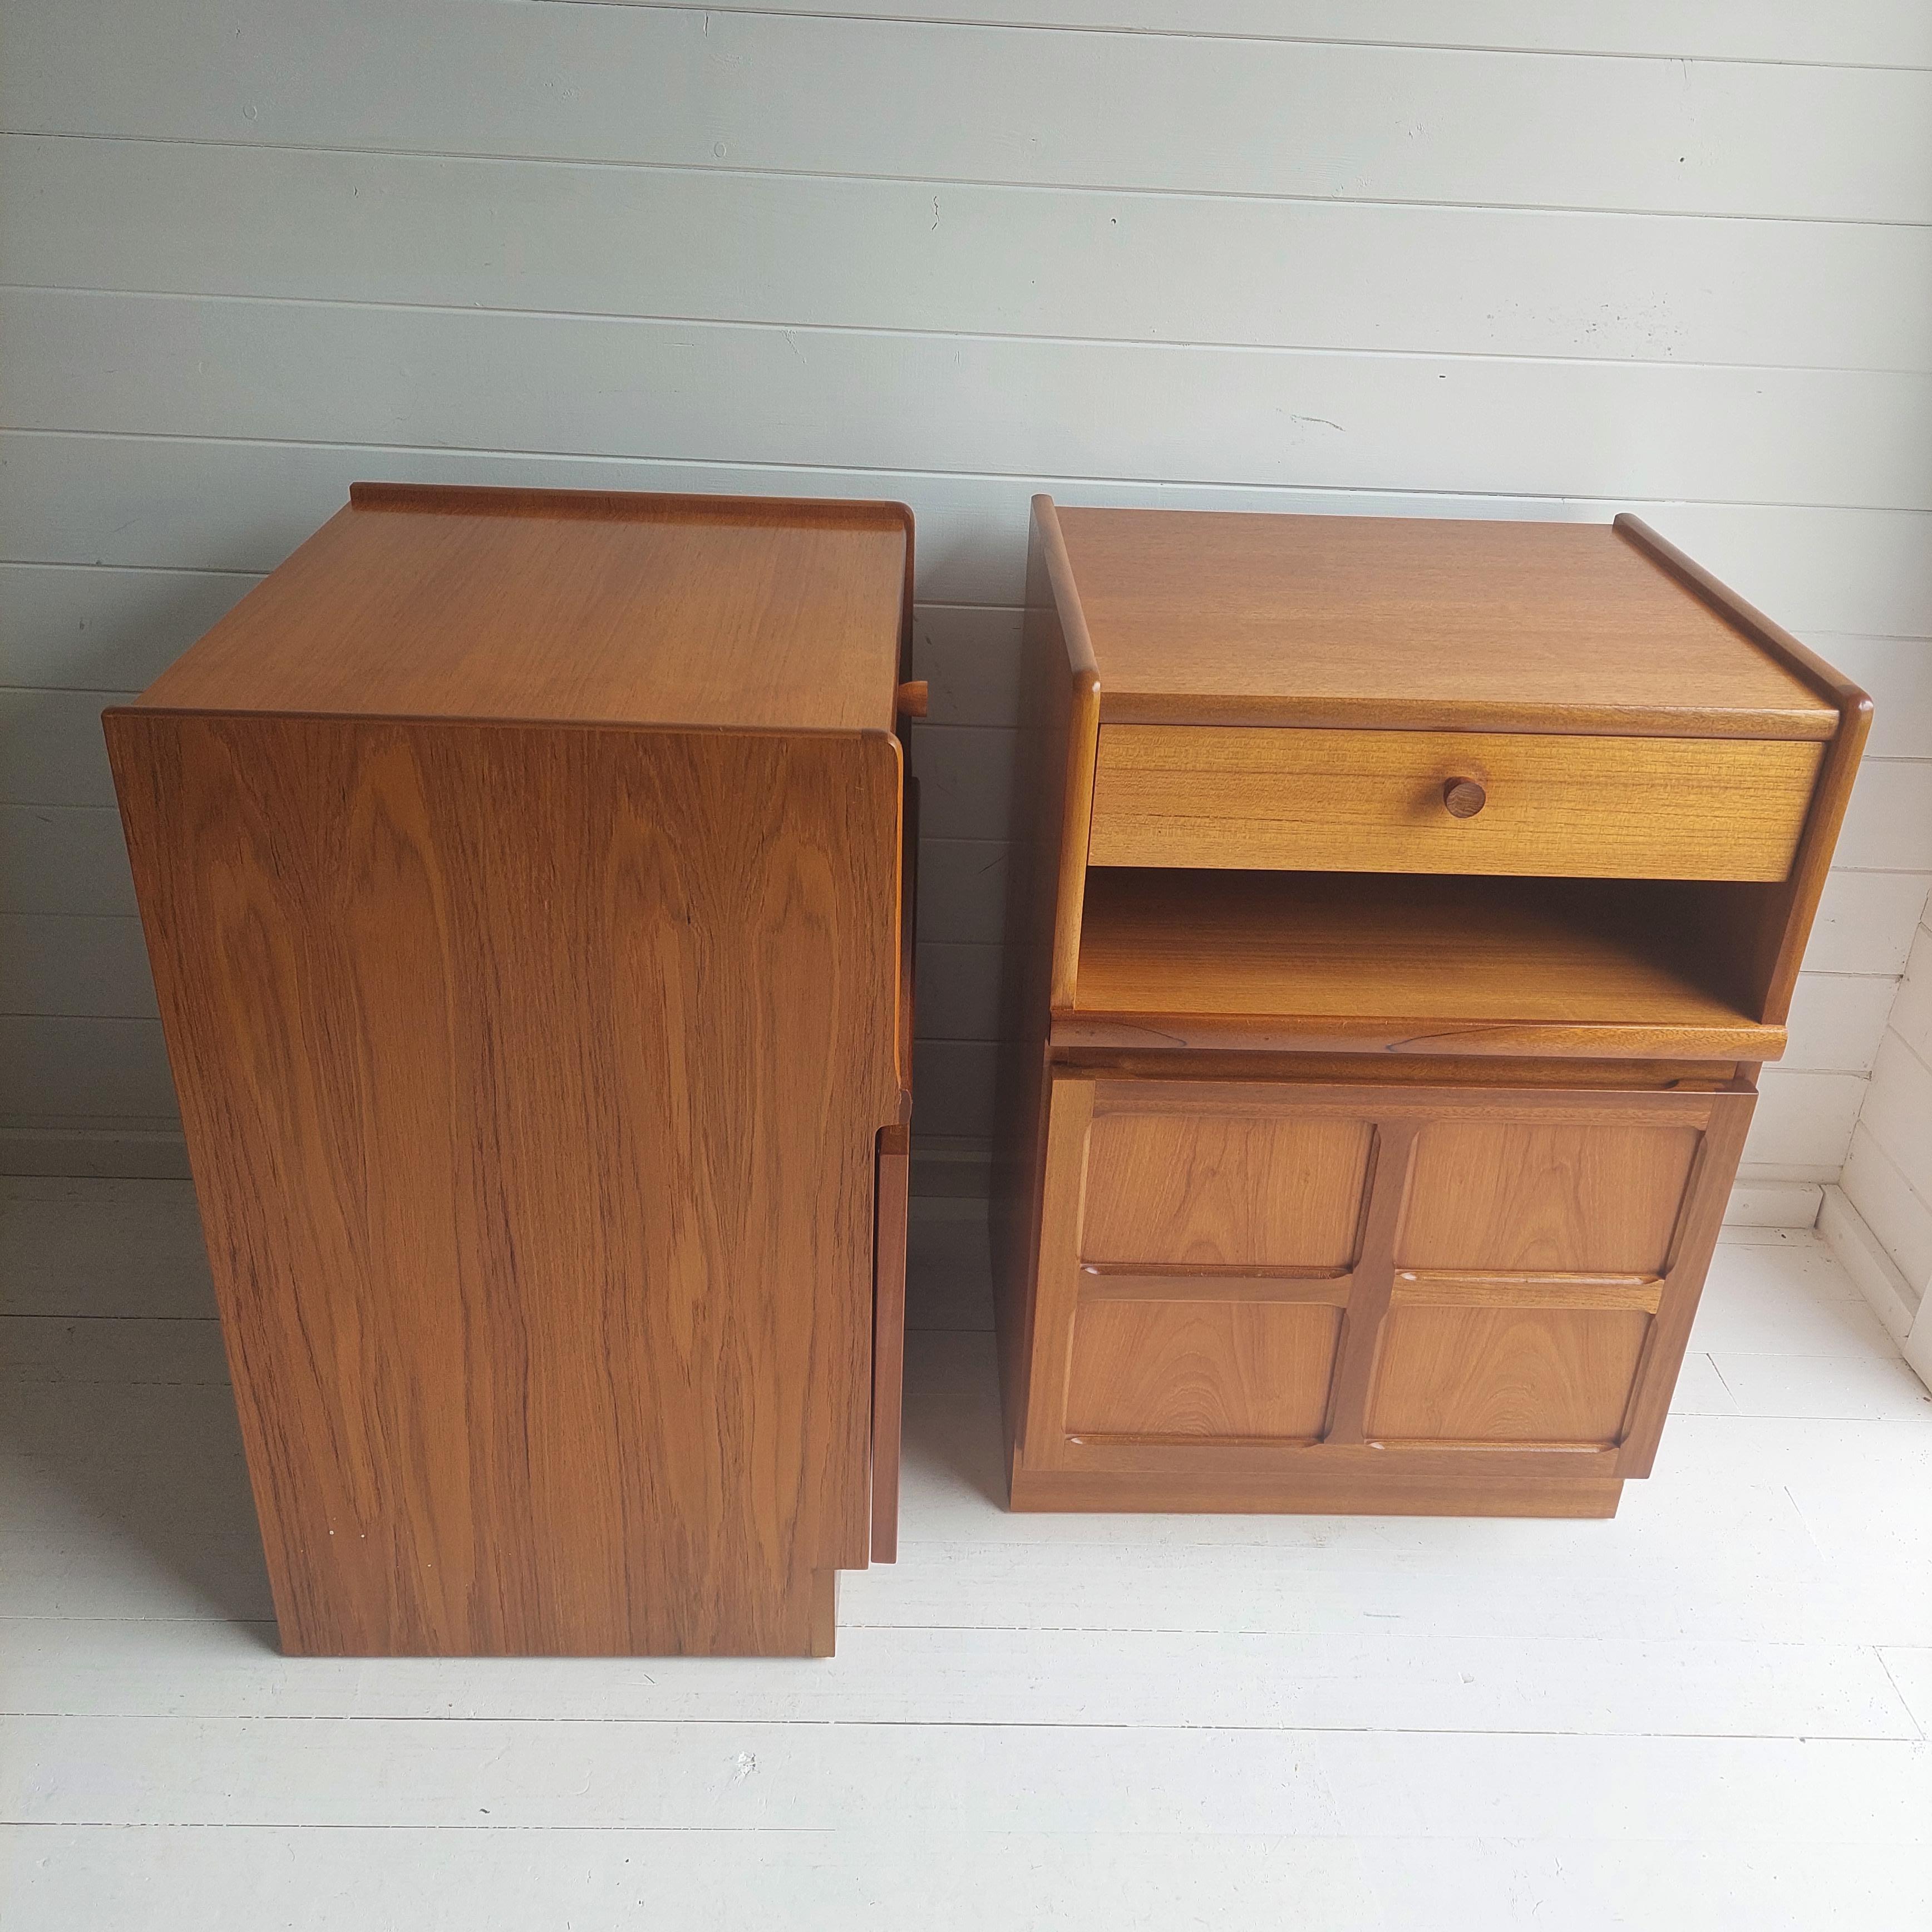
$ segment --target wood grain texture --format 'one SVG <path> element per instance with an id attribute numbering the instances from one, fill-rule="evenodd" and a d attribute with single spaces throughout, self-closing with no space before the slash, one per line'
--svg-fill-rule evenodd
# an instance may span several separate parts
<path id="1" fill-rule="evenodd" d="M 1252 729 L 1106 723 L 1100 730 L 1089 865 L 1690 879 L 1783 880 L 1791 868 L 1822 754 L 1817 743 L 1798 740 L 1429 731 Z M 1474 784 L 1484 796 L 1479 810 L 1460 816 L 1447 805 L 1444 788 Z"/>
<path id="2" fill-rule="evenodd" d="M 1351 1468 L 1310 1466 L 1274 1472 L 1250 1474 L 1190 1468 L 1156 1472 L 1014 1469 L 1009 1506 L 1018 1512 L 1240 1514 L 1605 1519 L 1616 1516 L 1623 1484 L 1620 1479 L 1599 1476 L 1546 1478 L 1513 1475 L 1389 1476 Z"/>
<path id="3" fill-rule="evenodd" d="M 1837 730 L 1837 712 L 1809 684 L 1604 525 L 1072 508 L 1058 516 L 1094 644 L 1106 722 L 1389 728 L 1823 740 Z"/>
<path id="4" fill-rule="evenodd" d="M 1299 1118 L 1278 1110 L 1245 1110 L 1237 1096 L 1228 1106 L 1185 1114 L 1134 1112 L 1130 1100 L 1096 1113 L 1088 1140 L 1079 1258 L 1089 1263 L 1216 1264 L 1232 1268 L 1270 1266 L 1342 1270 L 1354 1259 L 1372 1134 L 1359 1121 Z"/>
<path id="5" fill-rule="evenodd" d="M 1531 1270 L 1550 1274 L 1662 1274 L 1700 1139 L 1699 1127 L 1595 1122 L 1587 1125 L 1501 1120 L 1429 1122 L 1419 1133 L 1408 1209 L 1396 1249 L 1396 1264 L 1404 1269 Z"/>
<path id="6" fill-rule="evenodd" d="M 910 556 L 910 512 L 895 504 L 358 483 L 350 502 L 142 694 L 143 706 L 182 710 L 629 723 L 792 730 L 892 730 Z"/>
<path id="7" fill-rule="evenodd" d="M 1669 888 L 1625 883 L 1120 868 L 1088 874 L 1076 1012 L 1056 1023 L 1058 1037 L 1104 1043 L 1096 1034 L 1106 1023 L 1139 1026 L 1168 1037 L 1131 1036 L 1120 1044 L 1219 1045 L 1210 1023 L 1221 1020 L 1260 1044 L 1396 1046 L 1409 1052 L 1607 1052 L 1648 1058 L 1662 1051 L 1772 1057 L 1783 1040 L 1703 982 L 1677 945 Z"/>
<path id="8" fill-rule="evenodd" d="M 1100 712 L 1100 689 L 1093 649 L 1052 500 L 1040 496 L 1034 501 L 1033 542 L 1045 584 L 1037 606 L 1032 582 L 1029 586 L 1029 622 L 1034 609 L 1052 611 L 1051 634 L 1058 636 L 1070 681 L 1066 699 L 1066 736 L 1058 784 L 1050 784 L 1037 808 L 1047 817 L 1040 832 L 1051 838 L 1052 817 L 1058 813 L 1052 952 L 1051 1007 L 1056 1012 L 1070 1010 L 1075 1004 L 1084 888 L 1091 841 Z"/>
<path id="9" fill-rule="evenodd" d="M 1351 1293 L 1351 1275 L 1346 1270 L 1222 1269 L 1196 1265 L 1162 1267 L 1146 1264 L 1126 1269 L 1082 1265 L 1078 1294 L 1083 1304 L 1102 1300 L 1177 1302 L 1192 1300 L 1314 1304 L 1340 1308 L 1346 1305 Z"/>
<path id="10" fill-rule="evenodd" d="M 1742 1077 L 1727 1090 L 1714 1095 L 1673 1238 L 1659 1305 L 1647 1336 L 1645 1354 L 1625 1421 L 1617 1473 L 1622 1476 L 1646 1477 L 1650 1473 L 1756 1101 L 1750 1077 Z"/>
<path id="11" fill-rule="evenodd" d="M 867 1560 L 875 1134 L 900 1114 L 894 1044 L 900 761 L 892 739 L 184 716 L 146 709 L 110 713 L 107 728 L 179 1088 L 284 1644 L 302 1653 L 807 1652 L 827 1646 L 832 1570 Z"/>
<path id="12" fill-rule="evenodd" d="M 1015 1507 L 1048 1507 L 1035 1478 L 1061 1473 L 1117 1480 L 1143 1507 L 1214 1508 L 1230 1488 L 1277 1476 L 1282 1494 L 1331 1493 L 1330 1480 L 1365 1480 L 1370 1489 L 1442 1482 L 1479 1514 L 1512 1481 L 1599 1483 L 1630 1472 L 1648 1450 L 1629 1431 L 1667 1400 L 1751 1099 L 1736 1078 L 1626 1089 L 1162 1077 L 1163 1055 L 1104 1071 L 1066 1069 L 1055 1076 L 1046 1172 L 1027 1426 L 1016 1446 Z M 1263 1213 L 1317 1229 L 1341 1220 L 1345 1204 L 1358 1226 L 1346 1274 L 1222 1260 L 1213 1242 L 1182 1262 L 1122 1263 L 1078 1258 L 1098 1203 L 1144 1200 L 1160 1227 L 1186 1226 L 1193 1207 L 1217 1225 L 1251 1225 Z M 1258 1367 L 1318 1316 L 1337 1322 L 1320 1424 L 1291 1432 L 1283 1417 L 1305 1418 L 1310 1371 Z M 1374 1156 L 1364 1177 L 1352 1162 L 1348 1190 L 1311 1189 L 1324 1166 L 1298 1133 L 1351 1130 L 1351 1141 Z M 1301 1156 L 1277 1162 L 1255 1159 L 1264 1127 Z M 1246 1222 L 1228 1216 L 1219 1190 L 1243 1204 Z M 1122 1149 L 1100 1144 L 1110 1132 L 1127 1136 Z"/>
<path id="13" fill-rule="evenodd" d="M 1392 1307 L 1384 1328 L 1377 1374 L 1364 1424 L 1370 1438 L 1388 1442 L 1470 1442 L 1612 1444 L 1618 1437 L 1652 1318 L 1642 1310 L 1561 1310 L 1536 1307 L 1422 1306 L 1404 1304 Z"/>
<path id="14" fill-rule="evenodd" d="M 1394 1247 L 1408 1194 L 1417 1128 L 1414 1119 L 1384 1119 L 1373 1122 L 1373 1166 L 1369 1180 L 1359 1256 L 1351 1282 L 1349 1303 L 1344 1318 L 1324 1438 L 1329 1445 L 1354 1446 L 1364 1440 L 1363 1412 L 1392 1288 Z"/>
<path id="15" fill-rule="evenodd" d="M 1070 791 L 1088 758 L 1096 770 L 1076 924 L 1062 911 L 1053 944 L 1078 952 L 1043 1040 L 1051 1093 L 1024 1354 L 1026 1420 L 1014 1432 L 1015 1507 L 1300 1507 L 1354 1492 L 1400 1507 L 1607 1512 L 1624 1476 L 1647 1472 L 1763 1062 L 1785 1044 L 1766 947 L 1784 947 L 1858 726 L 1842 681 L 1678 565 L 1612 530 L 1073 511 L 1056 516 L 1066 568 L 1048 591 L 1091 644 L 1101 722 L 1091 748 L 1069 734 Z M 1288 1441 L 1244 1384 L 1266 1319 L 1340 1310 L 1328 1408 L 1319 1432 Z M 1346 1188 L 1316 1152 L 1343 1127 L 1368 1164 Z"/>
<path id="16" fill-rule="evenodd" d="M 879 1137 L 875 1184 L 871 1435 L 871 1560 L 892 1563 L 897 1557 L 902 1441 L 910 1138 L 909 1126 L 883 1129 Z"/>
<path id="17" fill-rule="evenodd" d="M 1585 1309 L 1635 1310 L 1654 1314 L 1662 1303 L 1664 1284 L 1658 1277 L 1520 1274 L 1500 1271 L 1397 1270 L 1390 1298 L 1393 1304 L 1459 1307 L 1534 1306 Z"/>
<path id="18" fill-rule="evenodd" d="M 1327 1306 L 1191 1300 L 1176 1302 L 1100 1300 L 1083 1302 L 1076 1321 L 1066 1401 L 1066 1427 L 1082 1436 L 1120 1434 L 1139 1438 L 1314 1439 L 1321 1432 L 1341 1315 Z"/>
<path id="19" fill-rule="evenodd" d="M 1030 1346 L 1045 1183 L 1050 1078 L 1047 1043 L 1053 1010 L 1071 1002 L 1077 959 L 1098 710 L 1094 668 L 1049 498 L 1035 498 L 1029 523 L 1021 671 L 1023 698 L 1009 819 L 1015 835 L 1009 865 L 1004 932 L 1008 936 L 1001 989 L 1002 1036 L 996 1076 L 991 1230 L 1003 1402 L 1010 1451 L 1023 1431 L 1030 1382 Z"/>
<path id="20" fill-rule="evenodd" d="M 1406 1084 L 1482 1089 L 1604 1088 L 1621 1092 L 1722 1088 L 1736 1079 L 1738 1065 L 1732 1061 L 1529 1060 L 1511 1058 L 1408 1054 L 1332 1054 L 1296 1051 L 1143 1051 L 1083 1048 L 1060 1054 L 1061 1064 L 1090 1076 L 1160 1075 L 1164 1079 L 1264 1081 L 1274 1087 L 1327 1086 L 1356 1082 L 1380 1086 Z"/>

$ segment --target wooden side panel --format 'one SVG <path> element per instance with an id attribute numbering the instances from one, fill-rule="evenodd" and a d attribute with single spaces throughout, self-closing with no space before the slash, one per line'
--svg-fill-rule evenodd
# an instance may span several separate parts
<path id="1" fill-rule="evenodd" d="M 1252 1112 L 1206 1111 L 1197 1114 L 1105 1111 L 1097 1113 L 1090 1132 L 1080 1256 L 1088 1262 L 1292 1268 L 1342 1271 L 1354 1256 L 1372 1130 L 1360 1120 L 1303 1118 L 1279 1109 Z"/>
<path id="2" fill-rule="evenodd" d="M 1836 708 L 1838 723 L 1826 754 L 1798 850 L 1786 877 L 1771 884 L 1726 884 L 1686 898 L 1681 923 L 1700 953 L 1725 967 L 1732 996 L 1768 1023 L 1784 1024 L 1871 724 L 1874 704 L 1868 694 L 1636 517 L 1624 512 L 1613 520 L 1616 532 L 1791 673 L 1794 673 Z"/>
<path id="3" fill-rule="evenodd" d="M 1366 1432 L 1372 1440 L 1611 1444 L 1618 1439 L 1652 1317 L 1640 1310 L 1396 1305 L 1384 1322 L 1380 1369 L 1368 1407 Z"/>
<path id="4" fill-rule="evenodd" d="M 1816 741 L 1264 728 L 1106 724 L 1100 730 L 1089 862 L 1096 866 L 1779 880 L 1790 870 L 1823 751 Z M 1472 817 L 1456 817 L 1444 806 L 1445 785 L 1474 780 L 1484 800 Z"/>
<path id="5" fill-rule="evenodd" d="M 1426 1124 L 1420 1132 L 1408 1210 L 1396 1248 L 1397 1265 L 1408 1268 L 1564 1273 L 1660 1274 L 1664 1267 L 1700 1136 L 1696 1126 L 1454 1120 Z"/>
<path id="6" fill-rule="evenodd" d="M 880 1135 L 877 1171 L 874 1250 L 871 1495 L 871 1557 L 874 1562 L 896 1561 L 902 1455 L 910 1136 L 908 1127 L 892 1127 Z"/>
<path id="7" fill-rule="evenodd" d="M 1340 1317 L 1339 1309 L 1320 1304 L 1190 1300 L 1177 1301 L 1100 1300 L 1083 1303 L 1076 1322 L 1066 1420 L 1070 1431 L 1160 1438 L 1313 1439 L 1322 1433 Z"/>
<path id="8" fill-rule="evenodd" d="M 116 714 L 110 742 L 204 1218 L 284 1645 L 303 1653 L 792 1653 L 824 1646 L 830 1570 L 867 1560 L 875 1135 L 899 1112 L 892 1040 L 899 760 L 892 738 L 754 736 Z"/>
<path id="9" fill-rule="evenodd" d="M 1098 702 L 1093 658 L 1050 498 L 1040 496 L 1032 507 L 1024 622 L 1023 689 L 1012 796 L 1000 1058 L 997 1078 L 991 1232 L 1004 1413 L 1010 1445 L 1024 1429 L 1040 1235 L 1049 1078 L 1047 1043 L 1052 1009 L 1068 1001 L 1077 958 Z"/>

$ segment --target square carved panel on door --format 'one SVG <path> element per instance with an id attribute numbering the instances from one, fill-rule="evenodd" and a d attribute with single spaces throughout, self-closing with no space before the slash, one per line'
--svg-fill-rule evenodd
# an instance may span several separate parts
<path id="1" fill-rule="evenodd" d="M 1403 1305 L 1391 1309 L 1384 1330 L 1382 1361 L 1366 1420 L 1371 1440 L 1609 1445 L 1618 1439 L 1652 1317 L 1642 1308 L 1616 1310 L 1501 1305 Z"/>
<path id="2" fill-rule="evenodd" d="M 1427 1124 L 1419 1134 L 1407 1210 L 1397 1249 L 1397 1265 L 1408 1268 L 1655 1275 L 1663 1272 L 1701 1135 L 1696 1126 L 1646 1124 L 1450 1121 Z"/>
<path id="3" fill-rule="evenodd" d="M 1322 1432 L 1342 1310 L 1335 1305 L 1248 1300 L 1104 1299 L 1082 1303 L 1076 1323 L 1065 1424 L 1070 1432 L 1159 1438 L 1310 1440 Z"/>
<path id="4" fill-rule="evenodd" d="M 1278 1107 L 1237 1112 L 1226 1105 L 1190 1112 L 1161 1108 L 1108 1110 L 1106 1086 L 1100 1089 L 1088 1142 L 1080 1254 L 1088 1262 L 1344 1271 L 1353 1260 L 1373 1130 L 1360 1119 L 1298 1116 Z"/>

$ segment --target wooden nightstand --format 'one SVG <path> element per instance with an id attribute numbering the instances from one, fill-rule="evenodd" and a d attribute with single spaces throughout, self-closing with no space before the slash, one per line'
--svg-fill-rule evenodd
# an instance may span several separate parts
<path id="1" fill-rule="evenodd" d="M 829 1654 L 837 1571 L 892 1554 L 896 1508 L 910 1026 L 910 806 L 896 720 L 910 614 L 910 516 L 897 505 L 356 485 L 350 503 L 106 729 L 205 1226 L 284 1647 L 302 1654 Z"/>
<path id="2" fill-rule="evenodd" d="M 996 1208 L 1002 1366 L 1015 1508 L 1610 1515 L 1624 1479 L 1648 1472 L 1752 1110 L 1757 1065 L 1782 1053 L 1790 997 L 1870 719 L 1866 697 L 1633 518 L 1600 526 L 1065 509 L 1036 499 L 1028 601 L 1029 697 L 1019 824 L 1036 836 L 1016 880 Z"/>

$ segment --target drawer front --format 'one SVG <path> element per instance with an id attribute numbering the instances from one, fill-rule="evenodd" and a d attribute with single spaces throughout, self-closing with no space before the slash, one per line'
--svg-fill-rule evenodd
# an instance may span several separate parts
<path id="1" fill-rule="evenodd" d="M 1816 742 L 1112 724 L 1100 731 L 1089 863 L 1103 866 L 1777 880 L 1789 874 L 1824 748 Z M 1448 789 L 1473 782 L 1454 802 Z"/>

